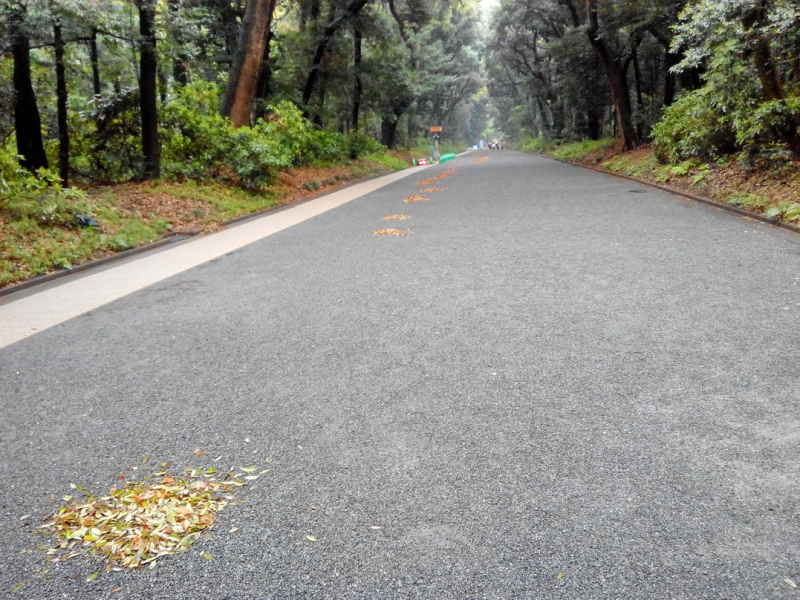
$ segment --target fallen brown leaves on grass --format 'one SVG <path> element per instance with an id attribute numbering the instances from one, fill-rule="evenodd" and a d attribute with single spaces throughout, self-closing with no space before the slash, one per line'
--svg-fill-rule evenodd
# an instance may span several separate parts
<path id="1" fill-rule="evenodd" d="M 375 236 L 406 236 L 411 232 L 404 230 L 390 228 L 381 229 L 372 231 L 370 235 Z"/>
<path id="2" fill-rule="evenodd" d="M 400 214 L 396 214 L 394 215 L 390 215 L 385 217 L 380 220 L 384 221 L 402 221 L 407 220 L 411 218 L 409 215 Z"/>
<path id="3" fill-rule="evenodd" d="M 409 203 L 413 202 L 428 201 L 429 199 L 422 196 L 416 195 L 412 195 L 404 200 L 404 202 Z"/>
<path id="4" fill-rule="evenodd" d="M 106 571 L 142 567 L 156 562 L 159 558 L 187 550 L 200 534 L 214 524 L 217 514 L 233 499 L 234 488 L 246 485 L 243 479 L 253 479 L 259 477 L 228 473 L 225 480 L 219 481 L 209 476 L 215 473 L 214 468 L 203 472 L 196 469 L 181 477 L 165 476 L 154 482 L 126 482 L 122 488 L 110 488 L 108 496 L 94 497 L 83 488 L 72 486 L 86 495 L 82 502 L 65 495 L 66 505 L 61 507 L 58 513 L 46 520 L 42 528 L 52 531 L 59 539 L 57 546 L 47 552 L 51 555 L 57 555 L 51 562 L 60 562 L 89 552 L 101 555 L 107 562 Z"/>

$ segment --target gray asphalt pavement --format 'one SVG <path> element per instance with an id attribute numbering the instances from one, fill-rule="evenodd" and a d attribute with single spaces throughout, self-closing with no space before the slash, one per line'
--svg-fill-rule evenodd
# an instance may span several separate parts
<path id="1" fill-rule="evenodd" d="M 402 202 L 420 189 L 414 176 L 0 350 L 0 597 L 94 599 L 439 598 L 798 598 L 800 581 L 800 236 L 632 183 L 507 150 L 474 154 L 423 172 L 427 178 L 454 165 L 459 170 L 424 202 Z M 75 482 L 100 491 L 168 460 L 173 471 L 210 464 L 220 454 L 222 465 L 241 466 L 272 458 L 271 471 L 238 494 L 245 501 L 222 511 L 211 535 L 181 555 L 164 558 L 152 569 L 87 577 L 104 565 L 83 558 L 47 565 L 45 550 L 53 540 L 33 532 Z M 409 228 L 408 237 L 371 237 L 368 232 L 386 226 Z M 386 225 L 382 216 L 407 213 L 411 220 Z"/>

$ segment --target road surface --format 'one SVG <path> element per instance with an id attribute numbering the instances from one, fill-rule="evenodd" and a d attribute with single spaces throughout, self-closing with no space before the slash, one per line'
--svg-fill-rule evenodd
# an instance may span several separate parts
<path id="1" fill-rule="evenodd" d="M 508 151 L 474 153 L 424 170 L 0 348 L 0 596 L 12 598 L 243 599 L 292 598 L 798 598 L 800 578 L 800 236 L 625 181 L 536 157 Z M 101 491 L 169 463 L 171 471 L 211 464 L 217 456 L 226 467 L 268 463 L 270 471 L 237 494 L 242 501 L 221 512 L 210 538 L 141 572 L 104 573 L 97 559 L 45 563 L 52 538 L 33 533 L 75 483 Z M 403 202 L 426 187 L 416 181 L 456 168 L 424 202 Z M 372 237 L 369 232 L 386 226 L 408 229 L 409 236 Z M 34 300 L 36 292 L 4 299 L 0 309 Z M 400 212 L 412 219 L 385 224 L 380 218 Z"/>

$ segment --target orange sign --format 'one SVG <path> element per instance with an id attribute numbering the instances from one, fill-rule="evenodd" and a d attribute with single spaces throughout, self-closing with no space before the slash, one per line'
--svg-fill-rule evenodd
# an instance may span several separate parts
<path id="1" fill-rule="evenodd" d="M 430 132 L 433 133 L 437 133 L 442 132 L 442 126 L 431 126 L 430 128 Z"/>

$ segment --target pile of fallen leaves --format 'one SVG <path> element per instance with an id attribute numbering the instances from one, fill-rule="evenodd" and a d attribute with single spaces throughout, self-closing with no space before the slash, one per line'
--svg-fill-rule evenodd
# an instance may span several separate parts
<path id="1" fill-rule="evenodd" d="M 401 214 L 397 214 L 393 215 L 390 215 L 383 218 L 382 217 L 382 221 L 402 221 L 407 220 L 411 218 L 409 215 Z"/>
<path id="2" fill-rule="evenodd" d="M 396 229 L 390 228 L 384 228 L 386 229 L 381 229 L 371 232 L 371 235 L 376 236 L 407 236 L 410 232 L 403 230 Z"/>
<path id="3" fill-rule="evenodd" d="M 428 201 L 429 199 L 422 196 L 416 195 L 412 195 L 404 200 L 404 202 L 409 203 L 413 202 Z"/>
<path id="4" fill-rule="evenodd" d="M 445 189 L 444 188 L 434 187 L 430 187 L 421 190 L 421 193 L 427 193 L 445 191 Z"/>
<path id="5" fill-rule="evenodd" d="M 481 163 L 486 161 L 490 159 L 491 157 L 492 156 L 489 156 L 485 157 L 471 161 L 474 163 Z"/>
<path id="6" fill-rule="evenodd" d="M 165 476 L 154 482 L 128 482 L 121 489 L 111 488 L 109 496 L 95 497 L 83 488 L 72 484 L 73 488 L 84 492 L 86 498 L 80 502 L 66 495 L 67 506 L 62 506 L 57 514 L 48 519 L 42 527 L 53 531 L 59 538 L 58 545 L 47 552 L 52 555 L 59 554 L 52 562 L 64 561 L 87 552 L 102 555 L 108 562 L 107 571 L 141 567 L 153 563 L 162 557 L 180 552 L 189 548 L 199 535 L 215 523 L 216 514 L 235 498 L 232 493 L 235 488 L 247 485 L 241 478 L 252 479 L 264 474 L 246 476 L 229 473 L 223 481 L 207 477 L 215 472 L 210 469 L 204 473 L 196 469 L 181 477 Z M 248 472 L 256 468 L 241 469 Z"/>

